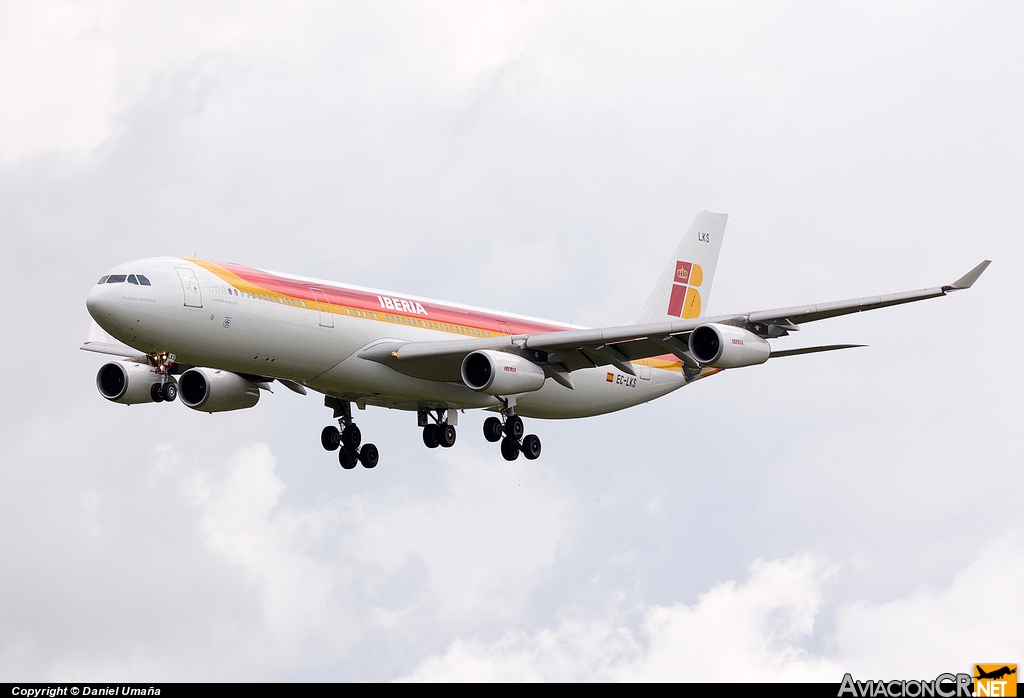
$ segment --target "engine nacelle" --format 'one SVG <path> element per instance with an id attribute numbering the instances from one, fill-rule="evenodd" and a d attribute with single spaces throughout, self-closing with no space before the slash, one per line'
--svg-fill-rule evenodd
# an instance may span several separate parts
<path id="1" fill-rule="evenodd" d="M 702 365 L 717 368 L 734 368 L 764 363 L 771 355 L 770 344 L 764 339 L 745 329 L 728 325 L 716 324 L 707 324 L 698 327 L 691 332 L 689 339 L 689 349 L 692 356 Z"/>
<path id="2" fill-rule="evenodd" d="M 152 387 L 161 383 L 161 378 L 149 365 L 128 361 L 114 361 L 106 364 L 99 369 L 96 378 L 96 386 L 101 395 L 111 401 L 123 404 L 137 404 L 153 402 Z"/>
<path id="3" fill-rule="evenodd" d="M 470 353 L 464 360 L 461 369 L 462 379 L 467 386 L 475 391 L 497 396 L 511 395 L 539 390 L 544 384 L 546 376 L 542 368 L 518 355 L 492 350 L 481 350 Z"/>
<path id="4" fill-rule="evenodd" d="M 184 372 L 178 379 L 179 396 L 182 403 L 193 409 L 211 413 L 249 408 L 255 406 L 259 399 L 259 389 L 256 384 L 232 372 L 203 368 L 193 368 Z"/>

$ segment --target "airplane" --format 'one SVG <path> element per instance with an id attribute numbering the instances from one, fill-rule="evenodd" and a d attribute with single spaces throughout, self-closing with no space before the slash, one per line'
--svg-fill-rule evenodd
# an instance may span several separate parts
<path id="1" fill-rule="evenodd" d="M 987 672 L 982 669 L 980 665 L 976 665 L 976 669 L 978 673 L 974 678 L 999 680 L 1008 675 L 1016 673 L 1016 668 L 1012 669 L 1008 666 L 1004 666 L 991 672 Z"/>
<path id="2" fill-rule="evenodd" d="M 163 257 L 136 260 L 114 267 L 87 293 L 86 306 L 95 323 L 83 349 L 119 357 L 100 367 L 95 382 L 101 395 L 114 403 L 129 404 L 172 402 L 178 397 L 188 408 L 209 413 L 252 408 L 274 381 L 297 393 L 320 392 L 339 425 L 324 427 L 320 442 L 327 451 L 337 451 L 342 468 L 376 467 L 380 456 L 375 444 L 363 442 L 351 408 L 382 407 L 415 412 L 427 448 L 450 447 L 455 443 L 459 412 L 478 409 L 494 412 L 482 424 L 486 440 L 499 443 L 504 459 L 536 459 L 542 451 L 539 437 L 525 433 L 523 417 L 546 419 L 580 418 L 613 412 L 653 400 L 724 370 L 762 364 L 768 359 L 861 346 L 845 344 L 776 349 L 770 343 L 797 330 L 803 323 L 942 296 L 971 287 L 991 262 L 986 260 L 951 284 L 921 290 L 796 307 L 705 316 L 728 214 L 702 210 L 695 218 L 636 319 L 630 324 L 591 328 L 432 299 L 193 258 Z"/>

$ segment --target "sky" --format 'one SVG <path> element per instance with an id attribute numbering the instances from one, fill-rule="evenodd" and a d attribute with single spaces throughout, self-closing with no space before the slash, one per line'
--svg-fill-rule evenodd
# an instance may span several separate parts
<path id="1" fill-rule="evenodd" d="M 1024 528 L 1019 521 L 1022 327 L 1017 318 L 1024 226 L 1024 60 L 1018 48 L 1024 25 L 1020 3 L 344 2 L 0 2 L 0 315 L 4 374 L 0 406 L 0 681 L 677 681 L 913 679 L 969 670 L 975 662 L 1024 662 Z M 331 416 L 319 397 L 278 390 L 252 409 L 208 416 L 176 404 L 121 406 L 102 400 L 93 383 L 103 357 L 78 350 L 90 330 L 84 295 L 109 268 L 137 257 L 191 255 L 589 325 L 623 324 L 633 319 L 696 212 L 706 207 L 731 214 L 707 313 L 753 311 L 946 284 L 987 258 L 994 262 L 973 289 L 940 299 L 810 324 L 776 347 L 845 342 L 868 348 L 783 359 L 723 373 L 656 401 L 616 414 L 575 421 L 526 420 L 545 445 L 540 460 L 505 462 L 479 431 L 485 414 L 462 414 L 455 448 L 425 450 L 413 414 L 371 408 L 357 416 L 364 436 L 382 451 L 378 468 L 343 471 L 318 441 Z"/>

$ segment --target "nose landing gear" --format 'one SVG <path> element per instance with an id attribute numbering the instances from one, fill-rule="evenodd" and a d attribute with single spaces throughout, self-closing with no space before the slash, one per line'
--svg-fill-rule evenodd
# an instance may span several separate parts
<path id="1" fill-rule="evenodd" d="M 361 432 L 352 419 L 350 402 L 327 396 L 324 404 L 334 410 L 334 417 L 338 418 L 340 429 L 333 426 L 326 426 L 321 433 L 321 443 L 324 449 L 329 451 L 338 450 L 339 462 L 342 468 L 349 470 L 355 468 L 357 464 L 362 464 L 364 468 L 370 469 L 375 468 L 379 460 L 379 453 L 377 448 L 373 443 L 361 444 Z"/>
<path id="2" fill-rule="evenodd" d="M 159 352 L 147 355 L 148 363 L 160 377 L 161 382 L 153 385 L 150 392 L 153 402 L 172 402 L 176 399 L 178 390 L 176 382 L 171 376 L 171 372 L 176 356 L 165 352 Z"/>

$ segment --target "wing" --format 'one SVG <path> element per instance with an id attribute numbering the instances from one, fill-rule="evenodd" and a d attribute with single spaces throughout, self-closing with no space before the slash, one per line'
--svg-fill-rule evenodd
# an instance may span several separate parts
<path id="1" fill-rule="evenodd" d="M 368 346 L 358 354 L 361 358 L 379 362 L 407 375 L 428 379 L 455 382 L 461 380 L 460 370 L 463 358 L 475 350 L 490 349 L 514 352 L 542 366 L 549 377 L 571 388 L 571 371 L 611 364 L 626 374 L 634 375 L 630 361 L 669 354 L 676 356 L 685 365 L 697 368 L 700 364 L 689 354 L 688 335 L 699 326 L 714 323 L 739 326 L 767 339 L 784 336 L 804 323 L 943 296 L 951 292 L 970 288 L 991 262 L 986 259 L 954 283 L 937 287 L 821 304 L 646 324 L 636 324 L 601 328 L 517 335 L 487 339 L 410 342 L 384 340 Z M 832 345 L 827 347 L 811 347 L 777 352 L 777 357 L 845 348 L 857 345 Z"/>
<path id="2" fill-rule="evenodd" d="M 138 363 L 147 363 L 147 355 L 123 344 L 117 343 L 93 341 L 87 341 L 80 346 L 80 349 L 104 354 L 126 358 Z"/>

